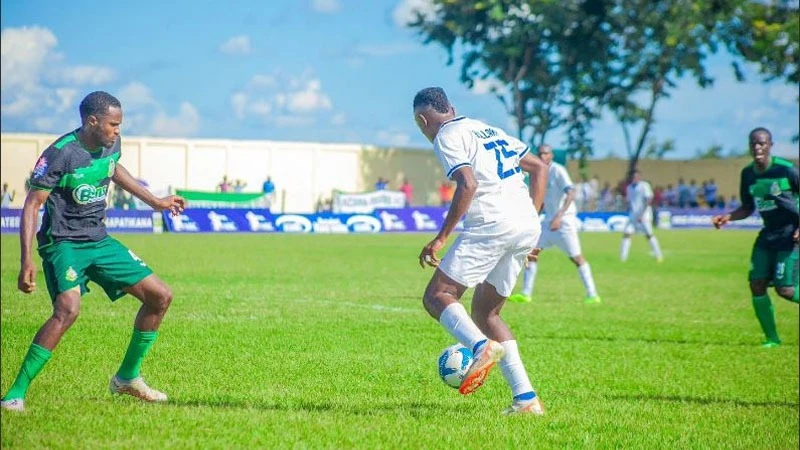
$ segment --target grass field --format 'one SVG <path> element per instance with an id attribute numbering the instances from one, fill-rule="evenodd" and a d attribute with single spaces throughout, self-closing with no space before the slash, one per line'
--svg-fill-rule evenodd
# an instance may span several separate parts
<path id="1" fill-rule="evenodd" d="M 619 235 L 588 233 L 581 237 L 604 303 L 582 305 L 583 290 L 574 267 L 555 250 L 542 255 L 534 303 L 506 305 L 504 316 L 515 332 L 530 375 L 549 413 L 543 417 L 503 417 L 499 412 L 510 404 L 510 393 L 498 370 L 476 394 L 465 398 L 436 378 L 436 357 L 453 340 L 423 311 L 420 298 L 432 271 L 419 269 L 416 257 L 430 235 L 335 236 L 325 235 L 118 235 L 174 289 L 175 299 L 142 372 L 151 384 L 171 395 L 168 405 L 149 405 L 110 396 L 106 387 L 126 348 L 138 302 L 129 296 L 111 305 L 97 287 L 83 299 L 82 313 L 30 390 L 25 414 L 2 413 L 2 447 L 24 448 L 565 448 L 684 449 L 689 448 L 798 449 L 798 306 L 772 296 L 784 345 L 775 349 L 760 349 L 761 334 L 750 303 L 746 274 L 754 232 L 674 231 L 659 234 L 667 259 L 659 265 L 649 257 L 646 240 L 637 236 L 628 263 L 618 262 Z M 16 291 L 19 248 L 17 236 L 2 235 L 2 391 L 8 390 L 33 335 L 51 311 L 40 272 L 40 292 L 28 297 Z"/>

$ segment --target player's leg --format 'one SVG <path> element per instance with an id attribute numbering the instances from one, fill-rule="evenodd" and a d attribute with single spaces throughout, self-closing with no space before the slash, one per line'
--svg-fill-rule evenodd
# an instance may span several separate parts
<path id="1" fill-rule="evenodd" d="M 652 252 L 658 262 L 663 262 L 663 254 L 660 247 L 659 243 L 653 232 L 652 221 L 652 217 L 646 217 L 639 224 L 648 241 Z"/>
<path id="2" fill-rule="evenodd" d="M 475 350 L 479 343 L 486 342 L 486 337 L 475 324 L 459 300 L 466 290 L 466 286 L 452 279 L 440 269 L 436 269 L 425 291 L 423 298 L 423 305 L 431 317 L 435 319 L 460 343 L 471 350 Z"/>
<path id="3" fill-rule="evenodd" d="M 767 291 L 769 283 L 773 276 L 775 255 L 774 253 L 754 246 L 751 255 L 751 268 L 749 274 L 749 280 L 753 306 L 755 313 L 766 339 L 762 344 L 765 347 L 771 347 L 778 346 L 781 342 L 777 332 L 773 306 Z"/>
<path id="4" fill-rule="evenodd" d="M 524 240 L 517 249 L 506 254 L 498 263 L 494 270 L 487 276 L 486 281 L 478 285 L 475 290 L 472 302 L 472 315 L 476 323 L 492 340 L 500 342 L 504 355 L 499 362 L 502 374 L 511 388 L 513 398 L 511 407 L 503 412 L 507 414 L 524 413 L 544 414 L 543 407 L 531 383 L 521 359 L 517 343 L 510 329 L 500 316 L 500 312 L 508 295 L 516 282 L 517 275 L 524 264 L 530 249 L 525 247 Z"/>
<path id="5" fill-rule="evenodd" d="M 89 272 L 92 280 L 101 285 L 111 299 L 116 300 L 127 293 L 133 295 L 142 303 L 136 317 L 131 339 L 120 366 L 110 383 L 112 393 L 131 395 L 146 401 L 166 401 L 166 395 L 149 387 L 140 376 L 142 362 L 156 341 L 160 324 L 172 300 L 172 294 L 170 290 L 139 257 L 115 239 L 108 237 L 98 243 L 95 249 L 95 263 Z"/>
<path id="6" fill-rule="evenodd" d="M 622 262 L 627 261 L 632 241 L 631 237 L 635 231 L 634 220 L 628 217 L 628 221 L 624 229 L 623 234 L 620 251 L 620 258 Z"/>
<path id="7" fill-rule="evenodd" d="M 527 303 L 531 301 L 536 277 L 538 270 L 538 261 L 527 261 L 523 273 L 523 285 L 522 289 L 519 293 L 511 295 L 508 300 L 515 303 Z M 543 250 L 553 246 L 553 237 L 554 233 L 548 229 L 544 229 L 536 246 L 537 247 Z"/>
<path id="8" fill-rule="evenodd" d="M 570 259 L 575 264 L 586 292 L 585 303 L 590 304 L 600 303 L 601 301 L 596 288 L 588 261 L 583 257 L 580 242 L 578 235 L 578 225 L 570 223 L 562 227 L 559 233 L 557 245 Z"/>
<path id="9" fill-rule="evenodd" d="M 52 301 L 53 311 L 49 319 L 40 327 L 31 344 L 21 366 L 18 374 L 9 390 L 3 398 L 0 405 L 4 409 L 20 411 L 24 410 L 24 400 L 31 383 L 51 358 L 52 352 L 79 315 L 81 294 L 87 291 L 86 284 L 88 279 L 85 274 L 85 268 L 88 263 L 80 252 L 69 243 L 61 243 L 39 253 L 42 257 L 42 266 L 48 291 Z"/>
<path id="10" fill-rule="evenodd" d="M 800 294 L 797 283 L 800 272 L 798 270 L 798 249 L 790 251 L 782 251 L 776 252 L 776 261 L 773 281 L 775 289 L 779 296 L 794 303 L 798 303 L 798 294 Z"/>

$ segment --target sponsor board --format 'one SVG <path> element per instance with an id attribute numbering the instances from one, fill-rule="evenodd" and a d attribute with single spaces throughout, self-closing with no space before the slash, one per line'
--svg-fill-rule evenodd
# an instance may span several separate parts
<path id="1" fill-rule="evenodd" d="M 106 213 L 105 223 L 108 231 L 112 233 L 141 232 L 146 233 L 161 232 L 160 213 L 154 213 L 151 211 L 129 210 L 120 210 L 108 209 Z M 20 229 L 22 209 L 14 208 L 3 208 L 0 217 L 1 231 L 4 233 L 18 233 Z M 39 224 L 37 224 L 37 231 L 41 224 L 42 211 L 39 212 Z"/>

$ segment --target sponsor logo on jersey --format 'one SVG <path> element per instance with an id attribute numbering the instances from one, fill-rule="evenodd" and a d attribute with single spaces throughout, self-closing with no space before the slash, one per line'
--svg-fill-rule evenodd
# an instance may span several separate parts
<path id="1" fill-rule="evenodd" d="M 108 187 L 106 186 L 94 186 L 87 184 L 81 184 L 73 190 L 72 196 L 77 203 L 83 205 L 100 201 L 104 201 L 106 198 Z"/>
<path id="2" fill-rule="evenodd" d="M 33 178 L 41 178 L 45 174 L 48 167 L 48 162 L 45 156 L 43 154 L 37 161 L 32 172 Z"/>
<path id="3" fill-rule="evenodd" d="M 779 196 L 782 192 L 780 187 L 778 183 L 777 182 L 773 182 L 770 188 L 770 194 L 773 196 Z"/>
<path id="4" fill-rule="evenodd" d="M 113 159 L 109 159 L 108 171 L 107 175 L 108 177 L 112 177 L 114 174 L 116 165 L 114 160 Z"/>
<path id="5" fill-rule="evenodd" d="M 65 273 L 65 279 L 70 282 L 73 282 L 77 280 L 78 275 L 76 271 L 70 266 Z"/>

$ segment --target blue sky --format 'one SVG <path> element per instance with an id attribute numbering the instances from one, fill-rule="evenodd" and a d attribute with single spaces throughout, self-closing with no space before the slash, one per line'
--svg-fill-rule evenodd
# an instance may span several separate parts
<path id="1" fill-rule="evenodd" d="M 412 31 L 402 26 L 411 6 L 425 4 L 425 0 L 370 0 L 172 1 L 100 2 L 76 0 L 61 4 L 51 0 L 2 1 L 2 130 L 6 132 L 37 132 L 62 133 L 78 125 L 77 104 L 86 93 L 102 88 L 121 98 L 125 114 L 124 133 L 129 135 L 343 142 L 425 148 L 430 146 L 413 123 L 410 103 L 417 89 L 432 85 L 444 86 L 459 112 L 511 130 L 511 122 L 499 101 L 483 89 L 469 90 L 459 83 L 459 67 L 446 65 L 446 52 L 438 46 L 425 46 Z M 717 77 L 713 89 L 701 90 L 685 79 L 657 111 L 656 138 L 675 139 L 678 150 L 671 157 L 692 157 L 698 149 L 717 143 L 727 149 L 746 145 L 746 133 L 755 126 L 766 126 L 773 130 L 776 154 L 797 155 L 799 147 L 790 140 L 798 128 L 798 87 L 776 82 L 764 84 L 751 67 L 747 84 L 734 81 L 726 54 L 711 59 L 711 74 Z M 595 125 L 596 156 L 625 155 L 622 131 L 611 117 L 605 117 Z M 564 135 L 558 131 L 548 136 L 553 144 L 560 145 Z"/>

